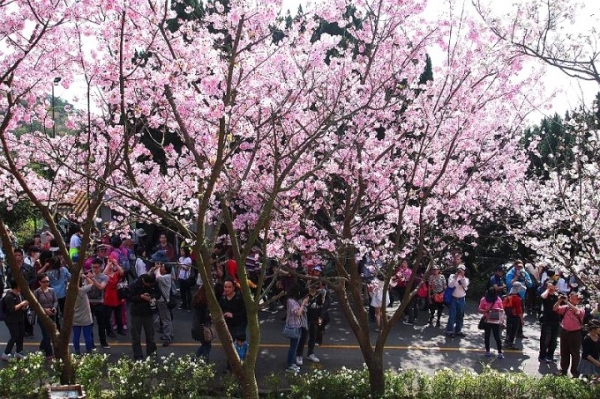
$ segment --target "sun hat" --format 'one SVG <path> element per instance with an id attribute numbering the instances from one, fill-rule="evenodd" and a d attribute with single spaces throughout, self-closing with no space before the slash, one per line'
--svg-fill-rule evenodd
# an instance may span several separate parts
<path id="1" fill-rule="evenodd" d="M 514 282 L 510 291 L 509 294 L 521 294 L 521 293 L 526 291 L 526 288 L 522 283 L 518 282 Z"/>

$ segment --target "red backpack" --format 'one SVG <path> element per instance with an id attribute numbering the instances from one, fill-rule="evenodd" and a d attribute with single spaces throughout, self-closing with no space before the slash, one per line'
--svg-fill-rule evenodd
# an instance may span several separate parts
<path id="1" fill-rule="evenodd" d="M 513 316 L 516 314 L 514 308 L 512 299 L 513 295 L 508 295 L 503 298 L 502 302 L 505 314 L 508 317 Z"/>

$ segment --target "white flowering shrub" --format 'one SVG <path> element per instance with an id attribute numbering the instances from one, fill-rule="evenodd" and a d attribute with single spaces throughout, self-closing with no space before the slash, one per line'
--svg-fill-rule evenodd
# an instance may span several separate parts
<path id="1" fill-rule="evenodd" d="M 116 363 L 108 365 L 108 378 L 113 397 L 121 399 L 140 399 L 148 397 L 148 392 L 152 392 L 152 398 L 198 398 L 204 396 L 209 389 L 209 382 L 213 380 L 214 376 L 213 366 L 208 364 L 201 360 L 191 356 L 177 357 L 173 354 L 157 358 L 149 358 L 143 361 L 134 361 L 128 358 L 119 359 Z"/>
<path id="2" fill-rule="evenodd" d="M 390 370 L 385 373 L 386 384 L 383 399 L 403 398 L 438 399 L 459 398 L 463 399 L 534 398 L 591 399 L 600 397 L 600 387 L 587 381 L 551 376 L 535 378 L 520 372 L 500 372 L 487 367 L 480 373 L 465 370 L 458 372 L 448 369 L 438 370 L 432 375 L 420 370 Z M 278 395 L 287 399 L 322 399 L 371 398 L 368 374 L 367 370 L 354 370 L 343 368 L 336 372 L 316 370 L 304 375 L 287 376 L 291 386 L 289 391 Z"/>
<path id="3" fill-rule="evenodd" d="M 45 356 L 40 353 L 28 354 L 24 359 L 19 360 L 12 358 L 0 370 L 0 398 L 19 398 L 21 399 L 46 397 L 46 385 L 51 379 L 49 370 L 45 365 Z"/>

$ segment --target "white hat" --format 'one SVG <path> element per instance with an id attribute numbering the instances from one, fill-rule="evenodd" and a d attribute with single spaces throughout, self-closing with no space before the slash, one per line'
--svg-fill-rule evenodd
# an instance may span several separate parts
<path id="1" fill-rule="evenodd" d="M 463 264 L 461 264 L 457 266 L 457 270 L 461 270 L 465 271 L 466 269 L 465 265 Z"/>
<path id="2" fill-rule="evenodd" d="M 322 267 L 320 265 L 316 265 L 318 266 L 315 266 L 313 270 L 316 271 L 322 272 Z"/>
<path id="3" fill-rule="evenodd" d="M 522 283 L 518 282 L 513 282 L 512 287 L 509 293 L 512 294 L 519 294 L 526 291 L 526 288 Z"/>

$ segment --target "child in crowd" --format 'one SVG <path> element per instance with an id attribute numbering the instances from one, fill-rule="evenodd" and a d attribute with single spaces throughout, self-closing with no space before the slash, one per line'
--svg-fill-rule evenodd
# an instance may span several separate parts
<path id="1" fill-rule="evenodd" d="M 237 353 L 242 363 L 245 361 L 249 345 L 246 341 L 246 335 L 243 333 L 236 335 L 234 346 Z"/>

